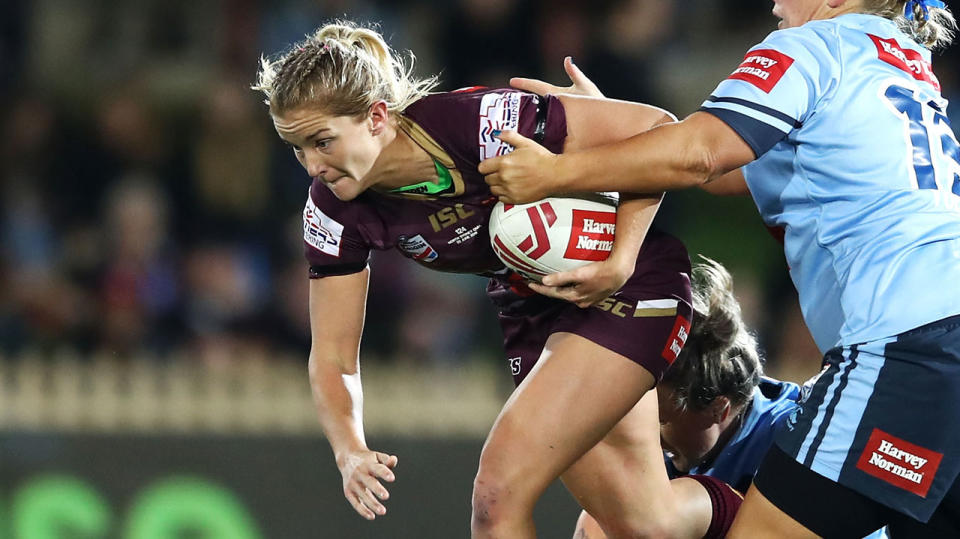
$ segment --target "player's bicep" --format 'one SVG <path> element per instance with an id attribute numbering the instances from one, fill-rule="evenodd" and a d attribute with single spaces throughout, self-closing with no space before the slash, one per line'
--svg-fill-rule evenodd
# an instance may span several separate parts
<path id="1" fill-rule="evenodd" d="M 675 117 L 664 109 L 649 105 L 611 99 L 569 95 L 561 95 L 556 98 L 563 104 L 566 118 L 567 134 L 563 151 L 575 151 L 624 140 L 662 123 L 675 121 Z"/>
<path id="2" fill-rule="evenodd" d="M 309 299 L 310 322 L 312 343 L 311 356 L 313 360 L 333 360 L 338 361 L 343 372 L 349 374 L 355 371 L 363 327 L 369 274 L 368 268 L 356 273 L 319 278 L 310 280 Z"/>
<path id="3" fill-rule="evenodd" d="M 695 162 L 702 163 L 710 170 L 708 182 L 716 178 L 721 178 L 754 160 L 756 156 L 751 146 L 738 131 L 725 122 L 710 113 L 697 111 L 675 126 L 683 131 L 679 138 L 685 141 L 685 150 Z M 664 129 L 672 127 L 667 125 Z"/>

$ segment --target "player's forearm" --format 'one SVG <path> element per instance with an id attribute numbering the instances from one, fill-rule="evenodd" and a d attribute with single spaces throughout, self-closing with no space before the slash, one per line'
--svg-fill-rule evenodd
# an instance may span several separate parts
<path id="1" fill-rule="evenodd" d="M 311 354 L 309 368 L 311 387 L 321 426 L 339 464 L 344 456 L 352 451 L 366 448 L 362 419 L 363 397 L 359 370 L 349 373 L 344 372 L 335 361 L 321 359 Z"/>
<path id="2" fill-rule="evenodd" d="M 617 210 L 616 228 L 613 249 L 608 260 L 632 272 L 644 239 L 654 219 L 662 199 L 662 194 L 653 196 L 622 193 L 620 204 Z"/>
<path id="3" fill-rule="evenodd" d="M 643 193 L 653 193 L 697 186 L 711 178 L 726 171 L 708 142 L 688 126 L 686 121 L 664 124 L 620 142 L 587 150 L 559 155 L 557 168 L 563 191 L 588 192 L 616 190 Z"/>

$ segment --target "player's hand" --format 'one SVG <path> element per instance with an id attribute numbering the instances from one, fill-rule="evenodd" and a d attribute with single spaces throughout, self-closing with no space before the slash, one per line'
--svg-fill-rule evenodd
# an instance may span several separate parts
<path id="1" fill-rule="evenodd" d="M 541 95 L 552 94 L 570 94 L 594 97 L 604 97 L 599 89 L 573 62 L 572 57 L 568 56 L 564 58 L 564 69 L 573 84 L 567 87 L 561 87 L 536 79 L 515 77 L 510 79 L 510 85 L 518 89 Z"/>
<path id="2" fill-rule="evenodd" d="M 561 156 L 554 154 L 539 144 L 513 131 L 504 131 L 496 136 L 516 148 L 510 153 L 482 161 L 477 169 L 485 176 L 485 180 L 490 187 L 491 193 L 499 197 L 502 202 L 516 204 L 538 201 L 559 190 L 558 182 Z"/>
<path id="3" fill-rule="evenodd" d="M 632 274 L 633 268 L 627 268 L 621 264 L 609 260 L 592 263 L 570 271 L 554 273 L 544 277 L 542 284 L 536 283 L 527 284 L 531 289 L 541 294 L 575 303 L 578 307 L 585 308 L 595 305 L 608 297 L 620 289 Z"/>
<path id="4" fill-rule="evenodd" d="M 343 480 L 343 490 L 346 498 L 358 514 L 368 520 L 372 520 L 386 513 L 386 508 L 380 501 L 390 498 L 387 490 L 380 481 L 392 482 L 396 479 L 393 470 L 397 465 L 399 459 L 395 456 L 365 449 L 349 453 L 343 457 L 339 465 Z"/>

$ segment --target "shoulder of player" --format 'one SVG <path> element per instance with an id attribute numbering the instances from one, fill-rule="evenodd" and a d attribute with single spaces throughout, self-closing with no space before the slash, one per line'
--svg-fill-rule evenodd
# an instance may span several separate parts
<path id="1" fill-rule="evenodd" d="M 771 423 L 776 422 L 782 417 L 788 415 L 796 405 L 801 395 L 800 385 L 791 382 L 778 380 L 764 376 L 754 391 L 754 407 L 755 411 L 769 417 Z"/>
<path id="2" fill-rule="evenodd" d="M 793 57 L 808 56 L 821 59 L 825 56 L 832 56 L 841 41 L 841 32 L 840 27 L 831 21 L 811 21 L 801 26 L 774 31 L 767 35 L 762 42 L 752 47 L 750 51 L 772 48 Z"/>
<path id="3" fill-rule="evenodd" d="M 305 212 L 311 209 L 318 209 L 324 214 L 345 224 L 357 219 L 361 216 L 376 211 L 375 198 L 365 193 L 350 201 L 343 201 L 337 198 L 332 191 L 325 186 L 320 179 L 315 179 L 309 188 L 306 203 Z"/>
<path id="4" fill-rule="evenodd" d="M 441 92 L 430 94 L 418 100 L 412 104 L 404 111 L 404 115 L 413 116 L 434 108 L 457 107 L 478 107 L 486 95 L 497 94 L 514 93 L 524 95 L 530 95 L 525 92 L 512 88 L 492 88 L 480 86 L 474 86 L 451 91 Z"/>

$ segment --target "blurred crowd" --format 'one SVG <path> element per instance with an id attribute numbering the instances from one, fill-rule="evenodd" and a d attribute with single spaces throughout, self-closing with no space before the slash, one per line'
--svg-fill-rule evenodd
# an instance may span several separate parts
<path id="1" fill-rule="evenodd" d="M 609 96 L 658 104 L 682 116 L 694 111 L 713 86 L 739 63 L 746 48 L 775 27 L 769 0 L 598 0 L 593 2 L 500 0 L 276 0 L 268 3 L 255 0 L 4 0 L 0 9 L 0 163 L 0 357 L 14 358 L 27 351 L 52 352 L 67 346 L 85 355 L 105 353 L 119 356 L 189 354 L 205 361 L 227 361 L 239 355 L 291 355 L 305 359 L 309 344 L 306 265 L 302 256 L 300 221 L 309 181 L 289 151 L 277 141 L 260 96 L 249 90 L 260 54 L 275 54 L 324 22 L 337 17 L 376 23 L 394 47 L 416 52 L 418 74 L 440 73 L 443 90 L 478 84 L 502 87 L 514 74 L 564 81 L 560 60 L 570 54 Z M 422 271 L 395 253 L 376 253 L 373 259 L 365 354 L 402 361 L 448 363 L 475 356 L 499 357 L 500 343 L 493 309 L 484 297 L 483 279 Z M 801 324 L 794 312 L 792 290 L 777 248 L 746 203 L 729 211 L 742 213 L 747 237 L 764 247 L 745 250 L 742 235 L 703 236 L 718 214 L 704 213 L 696 197 L 668 197 L 660 225 L 733 268 L 744 305 L 769 351 L 810 349 Z M 958 46 L 934 60 L 948 98 L 960 99 Z"/>

